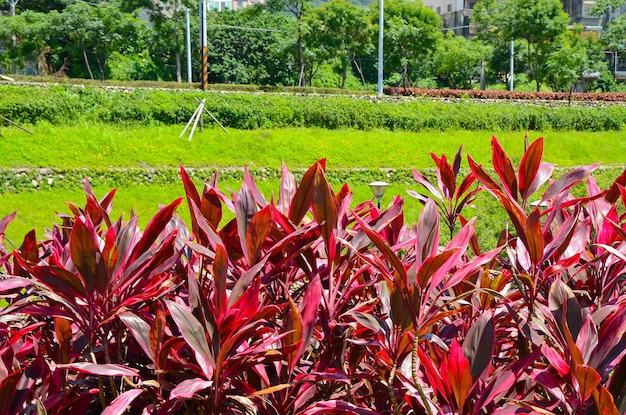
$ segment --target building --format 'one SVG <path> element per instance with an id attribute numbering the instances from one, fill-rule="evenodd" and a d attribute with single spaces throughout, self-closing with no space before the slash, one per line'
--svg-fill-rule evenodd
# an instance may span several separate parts
<path id="1" fill-rule="evenodd" d="M 443 28 L 451 30 L 457 35 L 461 35 L 470 38 L 476 35 L 476 30 L 471 24 L 471 19 L 474 6 L 479 0 L 423 0 L 425 5 L 436 11 L 443 21 Z M 599 32 L 602 28 L 614 15 L 600 17 L 592 16 L 591 13 L 596 4 L 596 0 L 562 0 L 565 12 L 570 16 L 570 20 L 572 24 L 581 24 L 585 31 Z"/>
<path id="2" fill-rule="evenodd" d="M 265 4 L 265 0 L 217 0 L 213 1 L 209 1 L 208 4 L 209 9 L 218 10 L 218 11 L 227 10 L 239 10 L 252 5 L 257 4 Z"/>

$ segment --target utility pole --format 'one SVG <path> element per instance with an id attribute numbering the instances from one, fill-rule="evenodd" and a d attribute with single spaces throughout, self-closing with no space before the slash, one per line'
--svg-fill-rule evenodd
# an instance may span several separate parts
<path id="1" fill-rule="evenodd" d="M 512 92 L 514 88 L 514 40 L 512 37 L 510 44 L 510 78 L 509 80 L 510 84 L 509 88 Z"/>
<path id="2" fill-rule="evenodd" d="M 207 38 L 207 9 L 206 11 L 207 4 L 206 0 L 199 0 L 200 16 L 200 53 L 201 57 L 200 74 L 201 89 L 206 92 L 208 85 L 208 61 Z"/>
<path id="3" fill-rule="evenodd" d="M 187 74 L 188 82 L 191 86 L 192 82 L 192 60 L 191 51 L 190 28 L 190 21 L 189 8 L 186 8 L 186 39 L 187 61 Z"/>
<path id="4" fill-rule="evenodd" d="M 15 12 L 16 7 L 19 2 L 19 0 L 8 0 L 8 1 L 10 8 L 10 16 L 13 17 L 16 15 L 16 10 Z M 16 65 L 14 59 L 12 59 L 11 64 L 11 71 L 14 75 L 15 74 L 17 70 Z M 13 43 L 13 47 L 15 48 L 17 40 L 15 35 L 12 36 Z"/>
<path id="5" fill-rule="evenodd" d="M 384 0 L 379 0 L 379 26 L 378 49 L 378 80 L 377 95 L 382 97 L 383 91 L 383 37 L 384 15 Z"/>

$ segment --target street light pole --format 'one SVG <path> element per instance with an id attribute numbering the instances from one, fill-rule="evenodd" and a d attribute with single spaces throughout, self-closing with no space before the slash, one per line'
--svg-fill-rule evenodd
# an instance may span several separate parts
<path id="1" fill-rule="evenodd" d="M 374 196 L 377 200 L 377 206 L 379 210 L 381 207 L 381 201 L 384 194 L 386 190 L 389 185 L 388 183 L 380 181 L 376 181 L 368 184 Z"/>
<path id="2" fill-rule="evenodd" d="M 188 82 L 191 86 L 192 82 L 192 62 L 191 51 L 190 28 L 190 21 L 189 8 L 186 8 L 186 38 L 187 60 L 187 74 Z"/>
<path id="3" fill-rule="evenodd" d="M 19 2 L 19 0 L 8 0 L 10 8 L 10 16 L 13 17 L 16 15 L 16 7 Z M 16 72 L 16 65 L 14 59 L 12 59 L 11 62 L 11 71 L 14 75 Z M 13 35 L 12 38 L 13 43 L 13 47 L 15 48 L 17 40 L 15 35 Z"/>
<path id="4" fill-rule="evenodd" d="M 509 88 L 512 92 L 514 88 L 514 40 L 512 37 L 510 45 L 510 78 L 509 80 L 510 84 Z"/>
<path id="5" fill-rule="evenodd" d="M 378 84 L 377 95 L 382 97 L 383 91 L 383 37 L 384 15 L 384 0 L 379 0 L 379 26 L 378 49 Z"/>

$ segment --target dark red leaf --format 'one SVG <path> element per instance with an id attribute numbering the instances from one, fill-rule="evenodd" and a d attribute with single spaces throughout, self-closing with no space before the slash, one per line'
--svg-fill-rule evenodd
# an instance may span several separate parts
<path id="1" fill-rule="evenodd" d="M 288 170 L 284 162 L 283 161 L 282 166 L 280 185 L 278 207 L 281 213 L 285 215 L 289 215 L 289 208 L 291 204 L 297 189 L 297 182 L 294 175 Z"/>
<path id="2" fill-rule="evenodd" d="M 450 352 L 449 356 L 442 365 L 442 377 L 445 382 L 449 382 L 449 386 L 453 392 L 459 413 L 462 413 L 465 402 L 468 397 L 473 384 L 472 377 L 468 360 L 464 355 L 461 347 L 456 339 L 454 339 L 450 348 Z"/>
<path id="3" fill-rule="evenodd" d="M 208 381 L 203 379 L 197 378 L 188 379 L 181 382 L 171 391 L 170 395 L 170 399 L 191 399 L 195 393 L 208 388 L 213 385 L 213 381 Z"/>
<path id="4" fill-rule="evenodd" d="M 244 182 L 241 187 L 237 195 L 235 202 L 235 210 L 237 226 L 239 236 L 242 250 L 249 264 L 251 262 L 248 256 L 247 242 L 246 239 L 249 223 L 253 216 L 257 213 L 258 209 L 253 196 L 252 192 Z"/>
<path id="5" fill-rule="evenodd" d="M 592 393 L 600 383 L 601 379 L 600 375 L 592 368 L 588 366 L 579 364 L 574 367 L 573 373 L 576 378 L 578 382 L 579 389 L 579 393 L 581 398 L 581 402 L 586 401 L 590 397 Z"/>
<path id="6" fill-rule="evenodd" d="M 135 369 L 117 364 L 98 364 L 86 362 L 76 362 L 76 363 L 56 365 L 56 367 L 60 369 L 65 369 L 82 373 L 103 376 L 121 376 L 138 377 L 139 373 Z"/>
<path id="7" fill-rule="evenodd" d="M 147 225 L 145 230 L 141 238 L 135 246 L 130 256 L 130 262 L 132 262 L 148 250 L 156 240 L 165 227 L 171 219 L 175 211 L 182 201 L 182 197 L 175 200 L 169 205 L 160 209 L 158 213 L 153 217 Z"/>
<path id="8" fill-rule="evenodd" d="M 70 235 L 70 250 L 72 261 L 74 265 L 82 277 L 88 292 L 93 292 L 94 288 L 101 293 L 105 291 L 108 281 L 106 269 L 102 260 L 102 256 L 97 247 L 95 230 L 84 223 L 81 218 L 77 218 Z"/>
<path id="9" fill-rule="evenodd" d="M 202 214 L 213 228 L 214 229 L 218 229 L 220 222 L 222 218 L 222 207 L 220 199 L 217 193 L 214 188 L 206 186 L 203 192 L 202 197 L 201 203 L 199 206 Z"/>
<path id="10" fill-rule="evenodd" d="M 299 224 L 310 208 L 312 201 L 314 189 L 315 178 L 320 161 L 318 161 L 306 171 L 298 188 L 297 188 L 292 200 L 289 212 L 289 218 L 295 225 Z"/>
<path id="11" fill-rule="evenodd" d="M 496 173 L 500 178 L 505 188 L 513 200 L 517 200 L 518 194 L 518 185 L 516 175 L 511 161 L 502 148 L 495 136 L 493 136 L 491 141 L 492 155 L 492 162 Z"/>
<path id="12" fill-rule="evenodd" d="M 260 255 L 263 243 L 272 229 L 273 223 L 270 206 L 268 205 L 255 214 L 250 221 L 247 229 L 246 242 L 248 253 L 249 266 L 252 266 L 256 262 Z"/>
<path id="13" fill-rule="evenodd" d="M 78 297 L 86 298 L 86 292 L 81 281 L 77 276 L 62 268 L 47 266 L 43 266 L 41 267 L 33 267 L 32 272 L 36 279 L 54 291 L 64 295 L 68 299 L 72 300 Z"/>
<path id="14" fill-rule="evenodd" d="M 524 206 L 526 201 L 531 194 L 529 190 L 535 179 L 539 170 L 543 154 L 544 140 L 542 136 L 533 142 L 526 151 L 520 163 L 519 172 L 519 188 Z"/>
<path id="15" fill-rule="evenodd" d="M 526 225 L 526 245 L 532 264 L 536 266 L 541 263 L 543 256 L 544 245 L 541 220 L 541 214 L 538 208 L 535 208 L 528 217 Z"/>

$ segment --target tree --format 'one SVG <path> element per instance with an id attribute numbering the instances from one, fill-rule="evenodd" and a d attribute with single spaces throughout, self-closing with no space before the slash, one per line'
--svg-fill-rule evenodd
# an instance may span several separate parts
<path id="1" fill-rule="evenodd" d="M 94 59 L 101 80 L 105 80 L 109 57 L 114 52 L 135 53 L 142 49 L 142 42 L 145 31 L 145 24 L 130 14 L 122 12 L 117 8 L 107 3 L 103 3 L 98 6 L 93 6 L 83 3 L 70 4 L 62 13 L 53 15 L 51 23 L 61 40 L 60 45 L 74 63 L 82 61 L 91 80 L 95 78 L 92 67 Z"/>
<path id="2" fill-rule="evenodd" d="M 583 37 L 582 32 L 583 28 L 578 24 L 574 29 L 567 34 L 558 49 L 553 52 L 548 59 L 547 65 L 549 72 L 548 80 L 549 80 L 553 89 L 563 91 L 572 91 L 575 82 L 581 79 L 585 74 L 600 73 L 607 69 L 602 49 L 600 42 L 590 37 Z"/>
<path id="3" fill-rule="evenodd" d="M 283 11 L 291 14 L 296 18 L 297 24 L 296 53 L 298 68 L 298 86 L 304 86 L 306 81 L 305 72 L 305 63 L 303 42 L 304 26 L 304 17 L 307 10 L 310 9 L 310 0 L 267 0 L 267 6 L 269 11 Z"/>
<path id="4" fill-rule="evenodd" d="M 442 25 L 440 17 L 431 9 L 427 7 L 421 2 L 412 2 L 405 0 L 387 0 L 384 4 L 384 66 L 386 71 L 399 72 L 401 76 L 401 84 L 405 87 L 409 87 L 421 77 L 428 73 L 432 55 L 438 41 L 442 36 L 440 29 Z M 378 33 L 378 5 L 372 4 L 370 16 L 375 28 L 373 32 Z"/>
<path id="5" fill-rule="evenodd" d="M 357 56 L 362 54 L 372 46 L 369 40 L 371 31 L 365 10 L 345 0 L 332 0 L 314 10 L 307 22 L 307 29 L 305 37 L 307 44 L 316 46 L 323 58 L 331 63 L 334 71 L 341 77 L 340 88 L 344 89 L 349 68 L 354 64 L 361 77 L 364 86 L 365 84 L 362 69 L 356 60 Z"/>
<path id="6" fill-rule="evenodd" d="M 436 73 L 438 77 L 445 85 L 455 89 L 471 89 L 472 85 L 472 80 L 480 75 L 482 62 L 486 57 L 488 52 L 488 48 L 477 41 L 469 40 L 462 36 L 455 36 L 452 31 L 448 31 L 446 35 L 438 44 L 437 51 L 434 56 L 434 64 Z"/>
<path id="7" fill-rule="evenodd" d="M 536 84 L 536 89 L 539 91 L 543 82 L 548 74 L 547 60 L 550 55 L 558 46 L 562 37 L 566 32 L 570 17 L 563 11 L 561 0 L 507 0 L 503 1 L 489 0 L 481 0 L 476 7 L 475 20 L 479 30 L 487 36 L 495 36 L 501 39 L 521 39 L 525 40 L 528 67 L 532 78 Z"/>
<path id="8" fill-rule="evenodd" d="M 213 82 L 269 85 L 282 84 L 291 84 L 289 63 L 295 58 L 290 48 L 293 44 L 293 34 L 296 30 L 296 21 L 292 17 L 282 14 L 267 13 L 260 5 L 237 10 L 212 11 L 208 17 L 209 59 L 210 76 Z"/>
<path id="9" fill-rule="evenodd" d="M 0 16 L 0 44 L 6 51 L 1 53 L 5 66 L 9 60 L 12 64 L 12 72 L 16 72 L 18 68 L 23 68 L 27 61 L 44 59 L 46 63 L 46 68 L 50 66 L 50 59 L 48 47 L 50 42 L 50 14 L 28 11 L 26 11 L 15 16 Z"/>

